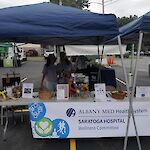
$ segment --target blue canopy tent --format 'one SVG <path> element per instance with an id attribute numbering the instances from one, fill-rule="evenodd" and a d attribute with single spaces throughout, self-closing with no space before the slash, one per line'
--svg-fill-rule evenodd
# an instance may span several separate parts
<path id="1" fill-rule="evenodd" d="M 94 44 L 96 45 L 102 42 L 118 35 L 118 28 L 116 19 L 115 15 L 111 14 L 97 14 L 70 7 L 57 5 L 52 3 L 41 3 L 37 4 L 23 6 L 0 9 L 0 41 L 7 42 L 7 41 L 11 42 L 38 43 L 46 43 L 56 45 L 86 44 Z"/>
<path id="2" fill-rule="evenodd" d="M 111 14 L 98 14 L 85 11 L 70 7 L 62 6 L 50 3 L 41 3 L 37 4 L 15 7 L 0 9 L 0 42 L 4 42 L 27 43 L 43 43 L 53 45 L 93 45 L 97 45 L 102 44 L 106 41 L 111 39 L 116 36 L 118 36 L 118 41 L 120 50 L 121 52 L 121 42 L 118 29 L 117 21 L 115 15 Z"/>
<path id="3" fill-rule="evenodd" d="M 123 42 L 126 43 L 137 43 L 139 34 L 139 32 L 143 32 L 144 34 L 143 42 L 146 46 L 148 44 L 150 36 L 150 12 L 147 13 L 133 21 L 125 25 L 119 29 L 122 39 Z"/>
<path id="4" fill-rule="evenodd" d="M 119 31 L 115 15 L 111 14 L 98 14 L 85 11 L 75 8 L 64 6 L 57 5 L 52 3 L 41 3 L 37 4 L 23 6 L 0 9 L 0 42 L 4 42 L 27 43 L 38 43 L 54 45 L 59 45 L 57 46 L 64 45 L 99 45 L 110 39 L 118 35 Z M 98 47 L 98 56 L 99 54 L 99 46 Z"/>
<path id="5" fill-rule="evenodd" d="M 130 120 L 131 116 L 133 118 L 134 126 L 135 126 L 135 130 L 137 138 L 138 146 L 139 150 L 141 150 L 141 144 L 138 135 L 138 133 L 134 116 L 133 105 L 133 99 L 135 91 L 136 82 L 137 76 L 137 70 L 138 62 L 142 45 L 142 43 L 147 46 L 148 45 L 149 47 L 150 31 L 150 12 L 147 13 L 133 21 L 127 24 L 119 29 L 121 38 L 124 44 L 125 43 L 138 44 L 137 55 L 135 65 L 134 71 L 131 63 L 131 75 L 133 76 L 132 81 L 130 86 L 128 83 L 128 91 L 130 88 L 130 93 L 129 98 L 130 104 L 128 117 L 128 121 L 126 133 L 126 137 L 124 143 L 124 150 L 126 150 L 127 146 L 128 135 Z M 134 51 L 134 44 L 133 47 L 132 51 Z M 133 60 L 130 61 L 132 62 Z"/>

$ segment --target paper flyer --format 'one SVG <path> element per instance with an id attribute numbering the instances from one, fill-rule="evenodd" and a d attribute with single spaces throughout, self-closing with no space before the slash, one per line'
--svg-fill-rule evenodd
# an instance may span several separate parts
<path id="1" fill-rule="evenodd" d="M 22 98 L 33 98 L 33 83 L 23 83 L 22 92 Z"/>
<path id="2" fill-rule="evenodd" d="M 140 97 L 138 98 L 145 97 L 150 97 L 150 86 L 137 86 L 136 89 L 136 97 Z"/>
<path id="3" fill-rule="evenodd" d="M 69 98 L 69 85 L 67 84 L 57 84 L 57 100 L 68 100 Z"/>
<path id="4" fill-rule="evenodd" d="M 98 100 L 105 101 L 106 99 L 106 89 L 105 84 L 101 83 L 103 84 L 99 83 L 98 84 L 94 84 L 95 92 L 95 99 Z"/>

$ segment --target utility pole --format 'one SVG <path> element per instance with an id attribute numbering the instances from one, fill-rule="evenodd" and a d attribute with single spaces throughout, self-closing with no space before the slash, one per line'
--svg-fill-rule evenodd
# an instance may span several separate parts
<path id="1" fill-rule="evenodd" d="M 106 5 L 110 5 L 113 1 L 115 2 L 115 0 L 92 0 L 88 0 L 88 2 L 90 5 L 89 9 L 91 12 L 100 13 L 104 14 L 105 12 L 105 7 Z M 117 1 L 119 0 L 116 0 Z"/>
<path id="2" fill-rule="evenodd" d="M 63 5 L 63 4 L 62 0 L 59 0 L 59 5 Z"/>
<path id="3" fill-rule="evenodd" d="M 102 11 L 103 15 L 105 12 L 104 8 L 105 4 L 104 0 L 102 0 Z"/>

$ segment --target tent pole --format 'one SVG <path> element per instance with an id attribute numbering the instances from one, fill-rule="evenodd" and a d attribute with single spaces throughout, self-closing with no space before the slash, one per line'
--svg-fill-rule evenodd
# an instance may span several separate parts
<path id="1" fill-rule="evenodd" d="M 104 51 L 104 49 L 105 45 L 103 44 L 102 50 L 100 63 L 102 64 L 103 57 Z"/>
<path id="2" fill-rule="evenodd" d="M 57 62 L 58 63 L 60 63 L 60 47 L 57 45 L 55 45 L 56 54 Z"/>
<path id="3" fill-rule="evenodd" d="M 121 57 L 121 61 L 122 65 L 125 78 L 126 85 L 128 96 L 129 99 L 130 95 L 130 94 L 128 81 L 126 69 L 124 63 L 124 59 L 122 51 L 122 46 L 121 48 L 122 43 L 121 45 L 121 39 L 119 34 L 118 39 L 119 49 Z M 123 150 L 126 150 L 128 137 L 129 126 L 130 122 L 130 116 L 132 116 L 128 114 L 128 117 L 126 130 L 124 142 L 124 146 Z M 130 101 L 128 102 L 130 103 Z M 128 105 L 130 106 L 130 104 Z"/>
<path id="4" fill-rule="evenodd" d="M 134 52 L 135 46 L 133 43 L 132 45 L 131 58 L 131 64 L 130 71 L 132 74 L 133 76 L 133 67 L 134 69 L 133 64 Z"/>
<path id="5" fill-rule="evenodd" d="M 130 110 L 133 110 L 131 99 L 131 93 L 133 81 L 133 64 L 134 50 L 134 43 L 132 46 L 131 62 L 129 77 L 129 106 L 128 119 L 127 124 L 125 137 L 124 142 L 124 150 L 126 150 L 127 146 L 128 136 L 129 127 L 130 123 L 131 113 L 132 111 Z"/>
<path id="6" fill-rule="evenodd" d="M 119 49 L 121 57 L 121 61 L 122 65 L 125 78 L 125 80 L 127 88 L 127 92 L 129 92 L 129 87 L 127 75 L 126 69 L 124 63 L 124 59 L 122 51 L 122 47 L 121 44 L 122 46 L 121 41 L 120 34 L 118 37 L 118 41 Z"/>
<path id="7" fill-rule="evenodd" d="M 133 77 L 132 88 L 130 94 L 129 102 L 130 106 L 129 104 L 128 120 L 126 132 L 126 136 L 124 142 L 124 149 L 122 150 L 126 150 L 127 146 L 128 135 L 130 120 L 131 116 L 133 118 L 133 122 L 135 130 L 137 141 L 139 150 L 143 150 L 141 149 L 141 145 L 137 130 L 136 124 L 134 116 L 133 105 L 133 101 L 135 89 L 136 78 L 137 74 L 137 62 L 139 58 L 141 48 L 143 36 L 143 34 L 141 31 L 139 35 L 140 36 L 139 39 L 138 52 L 136 61 L 135 68 L 133 76 L 134 78 Z"/>
<path id="8" fill-rule="evenodd" d="M 132 88 L 133 76 L 133 67 L 134 69 L 133 65 L 134 51 L 134 44 L 132 44 L 131 57 L 130 69 L 129 76 L 129 88 L 131 89 Z"/>
<path id="9" fill-rule="evenodd" d="M 134 78 L 133 77 L 133 82 L 131 94 L 131 104 L 133 104 L 133 100 L 134 96 L 136 83 L 137 75 L 137 68 L 140 55 L 141 48 L 142 44 L 143 36 L 143 32 L 139 32 L 139 40 L 138 47 L 137 56 L 135 64 L 135 68 L 133 76 Z M 137 129 L 134 115 L 133 108 L 132 106 L 132 110 L 131 113 L 132 111 L 132 116 L 135 129 L 137 141 L 139 150 L 142 150 L 140 140 L 139 138 Z"/>
<path id="10" fill-rule="evenodd" d="M 100 62 L 100 52 L 99 41 L 99 37 L 97 37 L 97 41 L 98 55 L 98 67 L 99 65 L 98 70 L 98 80 L 97 78 L 99 84 L 101 81 L 101 75 Z"/>
<path id="11" fill-rule="evenodd" d="M 100 63 L 101 65 L 100 60 L 100 48 L 98 43 L 97 47 L 98 45 L 98 67 L 99 65 L 98 70 L 98 83 L 102 82 L 101 81 L 101 74 Z"/>

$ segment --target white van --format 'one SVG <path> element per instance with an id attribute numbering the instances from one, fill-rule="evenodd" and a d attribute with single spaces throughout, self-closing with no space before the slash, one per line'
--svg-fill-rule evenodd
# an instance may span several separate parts
<path id="1" fill-rule="evenodd" d="M 18 54 L 20 58 L 20 61 L 24 62 L 22 61 L 27 61 L 26 53 L 24 49 L 23 48 L 19 48 L 19 50 Z"/>
<path id="2" fill-rule="evenodd" d="M 14 57 L 14 53 L 16 53 L 17 55 L 17 60 L 18 58 L 21 62 L 26 61 L 27 61 L 27 59 L 25 51 L 24 52 L 23 48 L 21 48 L 15 47 L 15 52 L 14 52 L 14 48 L 13 47 L 9 47 L 8 50 L 8 56 L 9 58 L 13 58 Z"/>

